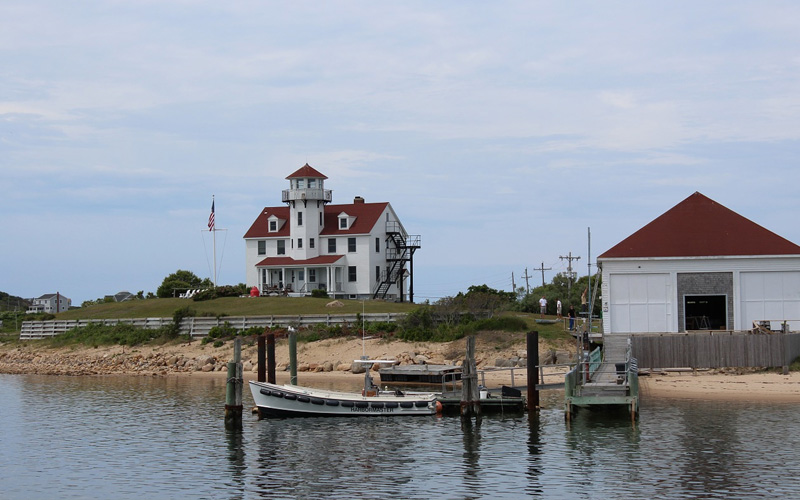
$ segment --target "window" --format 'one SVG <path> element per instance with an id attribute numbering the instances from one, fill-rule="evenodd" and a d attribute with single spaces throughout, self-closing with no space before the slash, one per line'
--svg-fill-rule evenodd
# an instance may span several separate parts
<path id="1" fill-rule="evenodd" d="M 314 249 L 315 247 L 315 238 L 310 238 L 309 241 L 309 248 Z"/>
<path id="2" fill-rule="evenodd" d="M 299 270 L 298 273 L 298 280 L 302 282 L 303 280 L 304 282 L 304 270 Z"/>
<path id="3" fill-rule="evenodd" d="M 352 253 L 356 252 L 356 239 L 355 237 L 351 237 L 349 238 L 348 239 L 348 252 Z"/>
<path id="4" fill-rule="evenodd" d="M 275 220 L 270 220 L 269 223 L 269 232 L 277 232 L 277 221 Z"/>
<path id="5" fill-rule="evenodd" d="M 277 254 L 280 255 L 285 255 L 286 251 L 285 244 L 285 240 L 278 240 L 277 243 Z"/>
<path id="6" fill-rule="evenodd" d="M 329 238 L 328 241 L 328 253 L 336 253 L 336 239 L 334 238 Z"/>
<path id="7" fill-rule="evenodd" d="M 356 282 L 357 280 L 357 267 L 355 266 L 348 266 L 348 281 L 351 282 Z"/>
<path id="8" fill-rule="evenodd" d="M 322 227 L 323 225 L 323 214 L 321 211 L 319 214 L 319 226 Z"/>
<path id="9" fill-rule="evenodd" d="M 298 212 L 297 215 L 297 224 L 298 226 L 302 226 L 303 224 L 303 212 Z"/>
<path id="10" fill-rule="evenodd" d="M 375 237 L 375 252 L 378 253 L 380 252 L 380 238 Z"/>
<path id="11" fill-rule="evenodd" d="M 303 189 L 304 187 L 304 179 L 297 179 L 297 188 L 299 189 Z"/>
<path id="12" fill-rule="evenodd" d="M 339 228 L 342 229 L 347 229 L 347 218 L 343 217 L 339 219 Z"/>
<path id="13" fill-rule="evenodd" d="M 308 188 L 310 188 L 312 189 L 316 187 L 316 179 L 308 179 Z"/>
<path id="14" fill-rule="evenodd" d="M 308 281 L 312 283 L 316 282 L 316 270 L 314 269 L 309 269 L 308 272 Z"/>
<path id="15" fill-rule="evenodd" d="M 376 266 L 375 268 L 376 280 L 378 282 L 380 282 L 380 266 Z"/>
<path id="16" fill-rule="evenodd" d="M 265 255 L 266 253 L 266 241 L 264 240 L 259 240 L 258 243 L 258 255 Z"/>
<path id="17" fill-rule="evenodd" d="M 298 249 L 302 249 L 303 247 L 303 240 L 302 238 L 298 238 L 297 241 L 297 247 Z"/>

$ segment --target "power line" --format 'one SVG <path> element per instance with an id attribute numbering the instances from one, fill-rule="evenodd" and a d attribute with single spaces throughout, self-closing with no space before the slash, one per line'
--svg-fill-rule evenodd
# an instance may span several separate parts
<path id="1" fill-rule="evenodd" d="M 582 257 L 578 256 L 572 256 L 571 250 L 567 256 L 559 256 L 559 260 L 567 260 L 568 262 L 567 270 L 568 274 L 568 294 L 571 289 L 572 282 L 574 278 L 574 274 L 572 268 L 572 260 L 578 260 Z"/>
<path id="2" fill-rule="evenodd" d="M 542 284 L 543 288 L 545 285 L 545 281 L 544 272 L 545 270 L 549 270 L 553 269 L 550 267 L 545 268 L 544 265 L 543 261 L 540 268 L 535 268 L 532 270 L 537 271 L 541 271 L 542 273 Z M 527 269 L 526 272 L 527 274 Z"/>

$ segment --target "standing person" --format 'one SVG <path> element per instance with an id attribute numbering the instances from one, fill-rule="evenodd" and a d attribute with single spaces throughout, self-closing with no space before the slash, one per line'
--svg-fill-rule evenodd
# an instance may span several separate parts
<path id="1" fill-rule="evenodd" d="M 546 298 L 543 295 L 539 301 L 540 307 L 540 317 L 543 318 L 546 312 L 547 302 Z"/>
<path id="2" fill-rule="evenodd" d="M 570 305 L 569 309 L 568 310 L 569 326 L 569 330 L 572 331 L 574 330 L 575 324 L 576 313 L 575 312 L 574 306 Z"/>
<path id="3" fill-rule="evenodd" d="M 561 299 L 557 299 L 556 307 L 556 311 L 558 319 L 562 319 L 562 304 L 560 300 Z"/>

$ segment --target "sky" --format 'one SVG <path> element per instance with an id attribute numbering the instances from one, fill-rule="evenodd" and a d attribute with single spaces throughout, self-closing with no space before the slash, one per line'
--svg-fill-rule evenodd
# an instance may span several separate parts
<path id="1" fill-rule="evenodd" d="M 280 206 L 288 175 L 307 163 L 325 175 L 336 205 L 362 195 L 369 202 L 390 202 L 409 233 L 422 236 L 414 261 L 414 299 L 434 301 L 482 283 L 506 292 L 517 286 L 537 286 L 567 268 L 566 255 L 581 256 L 572 266 L 584 276 L 597 256 L 697 191 L 793 242 L 800 243 L 800 168 L 800 4 L 789 1 L 566 2 L 562 1 L 441 2 L 126 0 L 4 0 L 0 5 L 0 190 L 4 228 L 0 233 L 0 291 L 28 298 L 59 291 L 77 304 L 124 290 L 154 292 L 166 276 L 180 268 L 213 278 L 213 242 L 206 226 L 214 195 L 217 226 L 218 283 L 245 282 L 244 234 L 264 206 Z"/>

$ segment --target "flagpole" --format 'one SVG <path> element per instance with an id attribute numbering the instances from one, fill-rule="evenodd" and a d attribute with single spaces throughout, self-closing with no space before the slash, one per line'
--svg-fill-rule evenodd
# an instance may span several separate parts
<path id="1" fill-rule="evenodd" d="M 214 286 L 216 290 L 217 284 L 217 277 L 216 254 L 216 234 L 215 219 L 214 224 L 212 228 L 213 238 L 213 254 L 214 276 Z M 215 203 L 214 200 L 214 195 L 212 195 L 212 213 L 214 210 Z"/>

